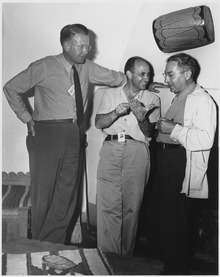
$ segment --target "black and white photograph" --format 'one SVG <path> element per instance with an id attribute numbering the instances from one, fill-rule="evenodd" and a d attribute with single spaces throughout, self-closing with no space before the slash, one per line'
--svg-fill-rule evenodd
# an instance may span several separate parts
<path id="1" fill-rule="evenodd" d="M 2 92 L 1 96 L 2 112 L 1 136 L 2 162 L 2 224 L 1 228 L 2 248 L 1 275 L 7 275 L 172 275 L 219 275 L 219 209 L 219 153 L 220 57 L 220 4 L 218 0 L 123 0 L 17 1 L 0 1 L 2 20 Z"/>

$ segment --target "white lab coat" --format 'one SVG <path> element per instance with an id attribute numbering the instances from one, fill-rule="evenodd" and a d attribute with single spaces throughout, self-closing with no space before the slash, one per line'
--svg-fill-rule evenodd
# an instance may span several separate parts
<path id="1" fill-rule="evenodd" d="M 185 193 L 188 197 L 195 198 L 208 198 L 208 183 L 206 175 L 210 150 L 213 144 L 216 127 L 216 107 L 214 102 L 208 93 L 201 87 L 197 85 L 194 91 L 187 96 L 184 114 L 184 126 L 176 124 L 170 136 L 174 140 L 179 142 L 186 150 L 186 157 L 187 159 L 184 179 L 181 193 Z"/>

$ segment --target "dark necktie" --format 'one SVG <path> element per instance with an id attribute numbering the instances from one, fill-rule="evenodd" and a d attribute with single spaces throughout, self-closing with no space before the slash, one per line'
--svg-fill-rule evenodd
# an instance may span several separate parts
<path id="1" fill-rule="evenodd" d="M 79 128 L 82 127 L 83 119 L 84 115 L 83 110 L 83 102 L 81 88 L 79 77 L 78 73 L 75 66 L 74 65 L 72 66 L 73 72 L 74 83 L 75 89 L 75 95 L 76 107 L 77 123 Z"/>

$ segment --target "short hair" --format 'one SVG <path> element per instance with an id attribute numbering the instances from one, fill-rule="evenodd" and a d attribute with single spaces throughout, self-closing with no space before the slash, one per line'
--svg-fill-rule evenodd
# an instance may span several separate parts
<path id="1" fill-rule="evenodd" d="M 142 61 L 148 64 L 149 65 L 150 73 L 150 80 L 152 81 L 154 76 L 154 72 L 152 64 L 148 61 L 143 58 L 138 56 L 134 56 L 134 57 L 129 58 L 126 63 L 124 67 L 124 74 L 125 72 L 125 75 L 128 70 L 131 71 L 134 69 L 136 61 Z"/>
<path id="2" fill-rule="evenodd" d="M 80 34 L 89 35 L 89 31 L 86 26 L 85 26 L 81 24 L 72 24 L 64 26 L 60 32 L 60 42 L 62 46 L 64 42 L 69 40 L 76 34 Z"/>
<path id="3" fill-rule="evenodd" d="M 167 60 L 167 62 L 175 61 L 179 67 L 181 67 L 187 70 L 190 70 L 192 74 L 192 77 L 193 81 L 197 82 L 197 79 L 200 73 L 201 68 L 197 60 L 193 57 L 185 53 L 180 53 L 169 57 Z"/>

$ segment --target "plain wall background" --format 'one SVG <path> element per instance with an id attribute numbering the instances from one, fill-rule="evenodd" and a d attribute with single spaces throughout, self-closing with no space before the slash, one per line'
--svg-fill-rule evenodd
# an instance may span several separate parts
<path id="1" fill-rule="evenodd" d="M 198 59 L 202 69 L 199 79 L 199 83 L 208 89 L 219 105 L 220 101 L 219 95 L 220 91 L 219 79 L 220 73 L 219 58 L 220 54 L 219 43 L 220 26 L 219 21 L 220 7 L 217 0 L 201 1 L 178 1 L 136 0 L 98 1 L 92 0 L 84 1 L 80 0 L 67 3 L 56 2 L 20 3 L 11 3 L 7 2 L 2 4 L 3 25 L 2 38 L 2 84 L 24 69 L 33 61 L 48 55 L 53 55 L 61 52 L 61 47 L 59 41 L 59 34 L 62 27 L 67 24 L 82 23 L 95 32 L 97 39 L 97 46 L 98 50 L 95 62 L 106 67 L 122 71 L 124 64 L 129 57 L 136 55 L 142 56 L 147 59 L 153 64 L 155 72 L 155 81 L 163 81 L 162 75 L 167 57 L 171 55 L 161 52 L 155 42 L 152 31 L 152 23 L 154 19 L 161 15 L 174 11 L 194 6 L 207 5 L 211 9 L 215 30 L 215 42 L 207 46 L 185 51 Z M 26 134 L 26 125 L 19 121 L 10 108 L 4 96 L 2 96 L 2 170 L 8 172 L 12 171 L 17 172 L 21 171 L 28 172 L 28 156 L 25 144 Z M 94 94 L 94 109 L 91 119 L 92 125 L 88 132 L 87 165 L 88 173 L 90 202 L 95 203 L 96 191 L 96 173 L 100 147 L 102 142 L 102 134 L 94 126 L 94 116 L 101 99 L 101 95 L 97 89 Z M 164 113 L 173 96 L 168 90 L 164 89 L 160 93 Z"/>

